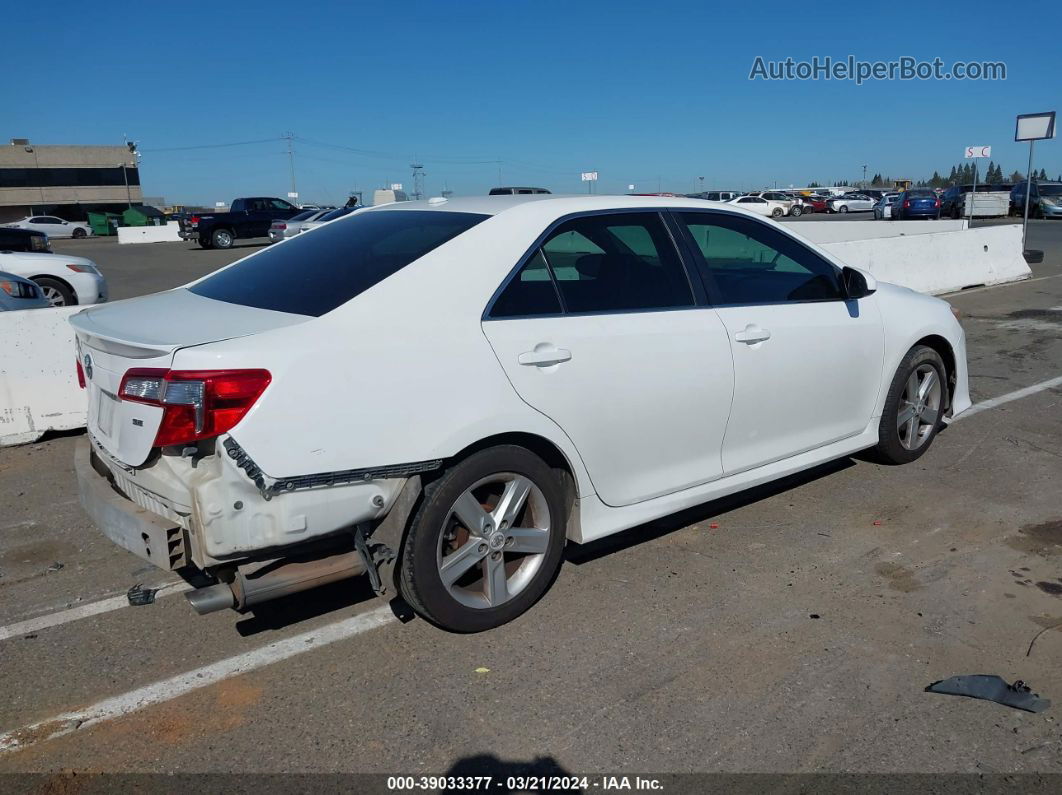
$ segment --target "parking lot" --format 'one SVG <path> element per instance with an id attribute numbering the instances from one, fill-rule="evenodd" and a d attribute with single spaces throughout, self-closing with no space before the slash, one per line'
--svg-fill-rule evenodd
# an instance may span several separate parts
<path id="1" fill-rule="evenodd" d="M 1046 252 L 1029 281 L 948 296 L 964 314 L 974 410 L 947 429 L 924 457 L 909 467 L 885 467 L 855 457 L 586 546 L 570 546 L 558 581 L 534 610 L 508 626 L 480 635 L 449 635 L 421 620 L 401 621 L 358 580 L 268 604 L 244 616 L 228 611 L 198 617 L 181 597 L 178 582 L 111 544 L 81 514 L 72 465 L 76 431 L 0 452 L 0 666 L 8 695 L 0 704 L 0 772 L 399 772 L 413 776 L 455 773 L 915 772 L 1062 773 L 1062 748 L 1056 709 L 1033 715 L 991 703 L 924 693 L 928 683 L 959 674 L 994 674 L 1023 681 L 1058 705 L 1062 696 L 1062 520 L 1062 223 L 1031 222 L 1028 246 Z M 223 252 L 181 243 L 118 246 L 113 239 L 55 241 L 54 250 L 94 258 L 109 280 L 112 301 L 175 287 L 259 248 L 259 240 Z M 125 591 L 136 583 L 166 588 L 152 606 L 126 607 Z M 810 216 L 793 223 L 842 220 L 843 216 Z"/>

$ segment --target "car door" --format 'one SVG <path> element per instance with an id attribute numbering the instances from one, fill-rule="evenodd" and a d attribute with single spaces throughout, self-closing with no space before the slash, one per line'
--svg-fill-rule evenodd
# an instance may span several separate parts
<path id="1" fill-rule="evenodd" d="M 703 275 L 710 298 L 726 328 L 734 364 L 734 400 L 722 448 L 723 474 L 732 474 L 777 461 L 863 432 L 872 418 L 882 374 L 884 338 L 881 317 L 873 295 L 859 300 L 846 300 L 839 269 L 787 233 L 755 219 L 717 212 L 677 212 Z"/>
<path id="2" fill-rule="evenodd" d="M 722 475 L 720 451 L 732 397 L 732 360 L 726 332 L 716 312 L 694 297 L 701 284 L 691 281 L 660 212 L 622 212 L 578 216 L 552 226 L 497 293 L 484 316 L 483 329 L 514 389 L 527 404 L 552 419 L 575 444 L 601 500 L 612 506 L 631 504 L 716 479 Z"/>
<path id="3" fill-rule="evenodd" d="M 765 199 L 755 196 L 748 196 L 737 199 L 737 204 L 744 209 L 752 211 L 762 215 L 770 215 L 770 209 L 768 203 Z"/>

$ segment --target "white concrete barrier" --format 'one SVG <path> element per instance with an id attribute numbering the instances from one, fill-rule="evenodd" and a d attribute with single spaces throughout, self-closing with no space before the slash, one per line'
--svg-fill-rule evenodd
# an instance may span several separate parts
<path id="1" fill-rule="evenodd" d="M 932 234 L 943 232 L 955 232 L 967 229 L 967 220 L 909 220 L 905 221 L 875 220 L 846 221 L 826 222 L 809 221 L 788 223 L 783 221 L 787 229 L 818 244 L 903 236 Z"/>
<path id="2" fill-rule="evenodd" d="M 999 284 L 1029 278 L 1031 272 L 1022 254 L 1021 227 L 1016 224 L 951 231 L 818 243 L 821 247 L 849 265 L 869 271 L 878 279 L 929 294 L 937 294 L 955 291 L 974 286 Z M 852 224 L 817 224 L 817 226 L 847 226 Z"/>
<path id="3" fill-rule="evenodd" d="M 84 307 L 72 307 L 0 312 L 0 443 L 0 447 L 33 442 L 49 430 L 63 430 L 85 427 L 87 396 L 77 383 L 74 335 L 67 318 Z"/>
<path id="4" fill-rule="evenodd" d="M 176 242 L 181 240 L 178 234 L 180 228 L 178 223 L 172 221 L 160 226 L 153 225 L 137 227 L 117 227 L 119 244 L 164 242 Z"/>

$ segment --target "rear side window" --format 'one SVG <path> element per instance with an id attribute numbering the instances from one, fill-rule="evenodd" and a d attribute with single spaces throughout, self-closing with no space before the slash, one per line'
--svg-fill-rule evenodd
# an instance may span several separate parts
<path id="1" fill-rule="evenodd" d="M 574 219 L 561 225 L 543 244 L 542 250 L 555 278 L 566 311 L 570 313 L 646 310 L 693 306 L 694 299 L 684 268 L 661 218 L 655 213 L 597 215 Z"/>
<path id="2" fill-rule="evenodd" d="M 508 318 L 560 314 L 561 310 L 560 302 L 545 259 L 542 253 L 539 249 L 527 262 L 517 275 L 511 280 L 495 301 L 491 313 L 492 318 Z"/>
<path id="3" fill-rule="evenodd" d="M 318 228 L 311 234 L 300 235 L 210 276 L 189 289 L 196 294 L 224 302 L 295 314 L 320 316 L 345 303 L 439 246 L 451 240 L 490 216 L 479 214 L 434 211 L 382 210 L 361 212 L 341 222 Z"/>

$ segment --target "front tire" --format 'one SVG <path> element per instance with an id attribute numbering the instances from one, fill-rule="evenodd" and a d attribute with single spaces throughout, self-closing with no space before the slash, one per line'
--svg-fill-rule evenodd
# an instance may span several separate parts
<path id="1" fill-rule="evenodd" d="M 71 306 L 78 304 L 76 295 L 70 287 L 61 281 L 47 277 L 40 277 L 33 280 L 41 289 L 44 296 L 53 307 L 64 306 Z"/>
<path id="2" fill-rule="evenodd" d="M 73 231 L 72 236 L 75 239 L 81 239 L 86 237 L 86 233 L 84 229 L 80 228 L 77 228 Z"/>
<path id="3" fill-rule="evenodd" d="M 843 214 L 847 214 L 849 212 L 849 208 L 845 205 L 841 205 L 838 209 L 838 213 L 839 212 Z"/>
<path id="4" fill-rule="evenodd" d="M 791 217 L 800 217 L 803 213 L 803 209 L 800 205 L 796 205 L 791 208 L 790 213 Z"/>
<path id="5" fill-rule="evenodd" d="M 563 490 L 553 470 L 540 458 L 522 447 L 507 445 L 482 450 L 457 463 L 425 488 L 421 504 L 414 516 L 405 541 L 400 572 L 400 590 L 417 613 L 438 626 L 457 632 L 478 632 L 505 624 L 528 610 L 548 590 L 560 567 L 566 534 L 566 508 Z"/>
<path id="6" fill-rule="evenodd" d="M 940 427 L 945 408 L 948 402 L 948 382 L 943 361 L 936 351 L 926 346 L 918 345 L 911 349 L 898 368 L 888 392 L 879 426 L 879 442 L 874 449 L 875 457 L 881 462 L 891 464 L 905 464 L 916 460 L 928 450 Z"/>

